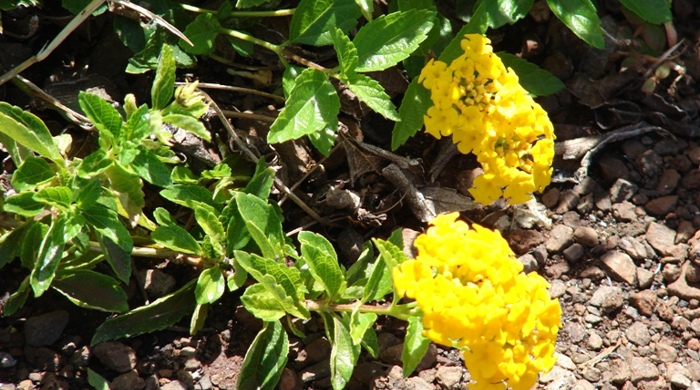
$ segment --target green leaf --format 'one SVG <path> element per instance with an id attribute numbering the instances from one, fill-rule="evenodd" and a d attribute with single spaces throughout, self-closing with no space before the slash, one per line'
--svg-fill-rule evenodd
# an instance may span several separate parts
<path id="1" fill-rule="evenodd" d="M 285 316 L 286 312 L 283 304 L 276 299 L 276 297 L 267 290 L 264 285 L 258 283 L 248 287 L 240 299 L 246 310 L 256 317 L 264 321 L 275 321 L 284 316 Z"/>
<path id="2" fill-rule="evenodd" d="M 408 258 L 401 248 L 389 241 L 385 241 L 380 239 L 372 239 L 373 242 L 379 251 L 388 269 L 391 270 L 397 266 L 401 264 L 408 259 Z"/>
<path id="3" fill-rule="evenodd" d="M 85 308 L 94 309 L 109 312 L 124 312 L 128 310 L 128 298 L 118 281 L 106 275 L 90 270 L 75 270 L 68 274 L 59 274 L 53 282 L 51 286 L 65 296 L 72 302 L 78 306 Z"/>
<path id="4" fill-rule="evenodd" d="M 521 85 L 533 96 L 546 96 L 557 92 L 565 87 L 564 83 L 549 72 L 528 61 L 519 58 L 509 53 L 499 52 L 497 54 L 502 60 L 505 66 L 513 69 L 518 76 Z"/>
<path id="5" fill-rule="evenodd" d="M 110 390 L 110 383 L 106 379 L 96 372 L 89 368 L 88 369 L 88 383 L 96 390 Z"/>
<path id="6" fill-rule="evenodd" d="M 21 308 L 22 308 L 32 290 L 30 287 L 30 276 L 26 276 L 21 283 L 17 291 L 11 294 L 0 311 L 4 317 L 8 317 L 15 313 Z"/>
<path id="7" fill-rule="evenodd" d="M 162 187 L 166 187 L 172 184 L 170 176 L 170 169 L 160 160 L 156 154 L 144 148 L 138 148 L 138 152 L 131 164 L 131 166 L 140 177 L 152 184 Z"/>
<path id="8" fill-rule="evenodd" d="M 100 180 L 96 178 L 85 180 L 79 177 L 75 177 L 72 185 L 73 199 L 78 207 L 78 208 L 83 209 L 87 208 L 95 204 L 98 200 L 102 193 L 102 188 Z"/>
<path id="9" fill-rule="evenodd" d="M 124 252 L 130 253 L 133 249 L 133 240 L 129 232 L 118 216 L 116 212 L 100 204 L 96 204 L 82 210 L 81 214 L 85 219 L 88 224 L 102 235 L 108 238 L 114 243 L 124 250 Z"/>
<path id="10" fill-rule="evenodd" d="M 362 14 L 367 21 L 372 21 L 373 19 L 374 5 L 374 1 L 372 0 L 355 0 L 355 2 L 361 10 Z"/>
<path id="11" fill-rule="evenodd" d="M 247 352 L 238 377 L 237 388 L 240 390 L 270 390 L 274 389 L 278 382 L 286 365 L 289 352 L 289 340 L 282 324 L 278 321 L 273 321 L 264 323 L 263 328 L 256 337 Z"/>
<path id="12" fill-rule="evenodd" d="M 72 13 L 76 15 L 84 11 L 85 9 L 91 2 L 90 0 L 62 0 L 61 3 L 64 8 Z M 106 4 L 101 4 L 96 10 L 92 12 L 92 15 L 95 16 L 99 15 L 106 11 L 108 8 Z"/>
<path id="13" fill-rule="evenodd" d="M 64 234 L 66 229 L 66 219 L 64 214 L 56 220 L 52 220 L 51 224 L 39 247 L 35 263 L 30 276 L 31 286 L 34 292 L 35 297 L 41 296 L 50 286 L 55 276 L 56 270 L 62 257 L 63 249 L 65 242 Z"/>
<path id="14" fill-rule="evenodd" d="M 378 342 L 378 338 L 374 328 L 370 327 L 366 331 L 361 344 L 369 353 L 372 357 L 377 358 L 379 357 L 380 351 Z"/>
<path id="15" fill-rule="evenodd" d="M 361 12 L 359 8 L 353 0 L 301 0 L 298 5 L 295 12 L 290 25 L 289 42 L 314 45 L 319 46 L 331 44 L 330 29 L 336 27 L 345 33 L 355 27 L 360 16 Z"/>
<path id="16" fill-rule="evenodd" d="M 198 304 L 202 304 L 213 303 L 219 299 L 223 295 L 226 286 L 226 282 L 221 270 L 218 266 L 214 266 L 205 270 L 200 273 L 195 290 L 195 296 Z"/>
<path id="17" fill-rule="evenodd" d="M 428 10 L 418 10 L 414 9 L 403 12 L 399 11 L 387 15 L 383 15 L 362 27 L 358 32 L 353 41 L 358 53 L 358 61 L 357 72 L 380 71 L 388 68 L 407 58 L 411 53 L 417 49 L 422 41 L 426 39 L 428 34 L 432 28 L 436 13 Z"/>
<path id="18" fill-rule="evenodd" d="M 346 289 L 346 283 L 343 273 L 338 263 L 337 255 L 331 243 L 322 236 L 308 231 L 303 231 L 299 233 L 298 238 L 301 244 L 301 253 L 305 260 L 314 279 L 322 285 L 329 297 L 329 301 L 333 301 L 337 297 Z"/>
<path id="19" fill-rule="evenodd" d="M 207 141 L 211 141 L 211 136 L 209 132 L 199 119 L 193 117 L 188 115 L 178 114 L 168 114 L 162 118 L 162 122 L 168 123 L 182 129 L 199 137 Z"/>
<path id="20" fill-rule="evenodd" d="M 212 54 L 214 47 L 214 42 L 216 37 L 219 33 L 220 25 L 218 20 L 215 15 L 208 13 L 201 13 L 196 17 L 194 21 L 187 26 L 184 31 L 185 36 L 195 45 L 191 46 L 183 40 L 180 41 L 180 47 L 190 54 L 201 55 Z"/>
<path id="21" fill-rule="evenodd" d="M 181 227 L 176 225 L 163 225 L 157 227 L 151 234 L 151 238 L 157 243 L 169 249 L 195 255 L 202 255 L 202 249 L 200 245 L 188 231 Z"/>
<path id="22" fill-rule="evenodd" d="M 197 334 L 204 327 L 206 319 L 208 315 L 210 304 L 197 304 L 192 316 L 190 323 L 190 328 L 189 330 L 191 335 Z"/>
<path id="23" fill-rule="evenodd" d="M 40 183 L 50 180 L 56 176 L 51 167 L 44 159 L 31 156 L 27 158 L 23 162 L 12 175 L 11 183 L 14 188 L 19 192 L 30 189 L 34 189 Z"/>
<path id="24" fill-rule="evenodd" d="M 401 118 L 394 105 L 391 101 L 389 96 L 381 85 L 376 80 L 364 75 L 355 73 L 349 76 L 345 81 L 352 92 L 362 101 L 373 110 L 383 116 L 387 119 L 400 122 Z"/>
<path id="25" fill-rule="evenodd" d="M 302 72 L 297 79 L 284 108 L 270 128 L 267 139 L 269 143 L 279 143 L 300 138 L 305 135 L 316 133 L 328 128 L 335 132 L 337 128 L 337 117 L 340 107 L 340 101 L 335 89 L 324 73 L 316 69 L 308 68 Z"/>
<path id="26" fill-rule="evenodd" d="M 36 116 L 17 107 L 4 102 L 0 102 L 0 132 L 22 146 L 58 163 L 63 162 L 63 158 L 54 142 L 50 132 L 42 120 Z M 14 159 L 20 156 L 13 156 Z"/>
<path id="27" fill-rule="evenodd" d="M 183 206 L 194 208 L 195 202 L 200 202 L 208 204 L 213 207 L 217 207 L 216 203 L 213 200 L 212 193 L 202 186 L 194 185 L 174 185 L 166 189 L 160 191 L 160 195 L 174 203 Z"/>
<path id="28" fill-rule="evenodd" d="M 174 93 L 176 64 L 173 55 L 172 49 L 167 45 L 163 45 L 160 56 L 160 60 L 157 68 L 151 91 L 151 104 L 154 109 L 162 109 L 169 103 Z"/>
<path id="29" fill-rule="evenodd" d="M 589 0 L 547 0 L 547 3 L 554 14 L 558 18 L 578 36 L 591 46 L 601 49 L 605 47 L 601 22 L 597 14 L 595 5 Z"/>
<path id="30" fill-rule="evenodd" d="M 137 108 L 129 117 L 127 121 L 122 128 L 122 139 L 136 143 L 140 143 L 141 140 L 150 134 L 149 130 L 150 122 L 150 114 L 148 106 L 144 104 Z"/>
<path id="31" fill-rule="evenodd" d="M 97 231 L 97 239 L 108 263 L 117 277 L 123 282 L 128 284 L 131 273 L 131 252 L 126 251 L 109 238 L 104 236 Z"/>
<path id="32" fill-rule="evenodd" d="M 85 179 L 89 179 L 98 176 L 113 164 L 112 160 L 107 158 L 106 152 L 102 149 L 98 149 L 83 159 L 78 166 L 77 172 L 78 176 Z"/>
<path id="33" fill-rule="evenodd" d="M 308 318 L 310 314 L 306 308 L 301 303 L 304 299 L 304 288 L 299 271 L 295 268 L 288 267 L 284 264 L 257 255 L 239 251 L 234 251 L 234 255 L 237 262 L 256 280 L 264 285 L 269 292 L 277 294 L 277 290 L 270 289 L 273 284 L 279 287 L 281 291 L 280 295 L 282 299 L 289 298 L 295 306 L 295 310 L 291 310 L 285 303 L 285 310 L 298 317 L 304 318 Z"/>
<path id="34" fill-rule="evenodd" d="M 329 127 L 327 127 L 318 132 L 312 133 L 308 135 L 309 140 L 314 147 L 325 156 L 328 157 L 335 143 L 336 138 L 336 129 Z"/>
<path id="35" fill-rule="evenodd" d="M 662 24 L 672 20 L 671 3 L 669 0 L 620 0 L 621 4 L 633 12 L 642 19 L 652 24 Z"/>
<path id="36" fill-rule="evenodd" d="M 404 371 L 404 377 L 408 377 L 415 369 L 425 355 L 430 344 L 430 339 L 429 339 L 423 335 L 423 328 L 422 319 L 417 316 L 413 316 L 408 319 L 408 324 L 402 354 L 402 363 Z"/>
<path id="37" fill-rule="evenodd" d="M 142 210 L 145 205 L 145 196 L 142 190 L 143 183 L 138 175 L 129 172 L 120 165 L 115 163 L 104 170 L 104 174 L 108 178 L 111 190 L 114 192 L 124 210 L 132 221 Z"/>
<path id="38" fill-rule="evenodd" d="M 271 167 L 267 167 L 264 157 L 262 157 L 257 161 L 255 172 L 243 191 L 245 192 L 254 195 L 266 201 L 269 197 L 272 186 L 274 184 L 275 172 Z"/>
<path id="39" fill-rule="evenodd" d="M 108 319 L 97 328 L 91 342 L 91 346 L 101 342 L 123 338 L 128 338 L 164 329 L 174 324 L 184 316 L 192 312 L 196 305 L 194 293 L 195 281 L 193 280 L 174 293 L 158 299 L 150 304 L 135 309 L 127 313 Z"/>
<path id="40" fill-rule="evenodd" d="M 35 192 L 24 192 L 8 197 L 5 201 L 2 209 L 6 212 L 28 217 L 34 217 L 43 211 L 45 207 L 44 204 L 34 199 Z"/>
<path id="41" fill-rule="evenodd" d="M 353 345 L 360 345 L 365 336 L 367 330 L 373 326 L 377 319 L 377 315 L 374 313 L 362 313 L 358 311 L 353 311 L 350 318 L 350 333 Z"/>
<path id="42" fill-rule="evenodd" d="M 392 135 L 392 150 L 396 150 L 402 145 L 419 130 L 423 127 L 424 121 L 424 116 L 433 103 L 430 97 L 430 91 L 420 84 L 416 77 L 409 85 L 404 95 L 399 111 L 399 116 L 402 121 L 395 123 Z"/>
<path id="43" fill-rule="evenodd" d="M 123 119 L 117 110 L 110 104 L 98 95 L 81 91 L 79 91 L 78 100 L 81 108 L 90 121 L 95 125 L 99 132 L 101 137 L 110 134 L 112 138 L 116 139 L 120 137 L 121 128 L 123 123 Z"/>
<path id="44" fill-rule="evenodd" d="M 474 25 L 483 35 L 490 26 L 495 29 L 507 24 L 513 24 L 518 20 L 524 18 L 532 7 L 534 0 L 479 0 L 475 6 L 472 16 L 469 22 L 470 25 Z"/>
<path id="45" fill-rule="evenodd" d="M 273 0 L 237 0 L 236 4 L 236 8 L 247 8 L 256 6 L 271 2 Z"/>
<path id="46" fill-rule="evenodd" d="M 340 390 L 345 388 L 351 377 L 358 359 L 360 352 L 360 345 L 355 345 L 350 334 L 348 325 L 346 320 L 327 314 L 323 316 L 328 335 L 332 345 L 330 361 L 331 375 L 331 383 L 334 390 Z M 332 324 L 328 323 L 332 317 Z"/>
<path id="47" fill-rule="evenodd" d="M 271 243 L 273 247 L 281 247 L 285 240 L 285 236 L 282 227 L 282 221 L 273 206 L 268 204 L 263 200 L 251 194 L 247 194 L 238 192 L 235 196 L 239 212 L 247 227 L 253 226 L 257 227 L 264 236 L 262 238 Z"/>
<path id="48" fill-rule="evenodd" d="M 20 256 L 21 263 L 23 267 L 32 269 L 35 266 L 37 253 L 42 241 L 47 234 L 50 226 L 40 222 L 35 222 L 30 224 L 24 237 L 21 243 Z"/>
<path id="49" fill-rule="evenodd" d="M 348 36 L 344 34 L 341 30 L 336 27 L 330 30 L 333 45 L 337 55 L 342 74 L 347 76 L 354 71 L 358 63 L 358 57 L 357 50 L 354 45 L 350 40 Z"/>
<path id="50" fill-rule="evenodd" d="M 163 44 L 168 44 L 173 51 L 173 55 L 176 61 L 178 68 L 189 68 L 194 66 L 196 62 L 196 57 L 186 52 L 175 43 L 178 39 L 171 33 L 158 27 L 150 36 L 144 48 L 129 59 L 126 71 L 128 73 L 140 74 L 157 68 L 158 61 Z M 185 45 L 189 44 L 181 42 Z"/>
<path id="51" fill-rule="evenodd" d="M 196 221 L 207 235 L 213 240 L 223 242 L 225 239 L 224 227 L 219 220 L 215 209 L 205 203 L 196 203 L 194 207 Z"/>
<path id="52" fill-rule="evenodd" d="M 20 243 L 23 243 L 24 233 L 31 224 L 31 222 L 28 223 L 25 223 L 11 230 L 5 232 L 0 239 L 0 269 L 15 259 L 19 255 L 21 247 Z"/>
<path id="53" fill-rule="evenodd" d="M 381 299 L 393 289 L 393 281 L 391 275 L 393 268 L 397 265 L 405 261 L 406 257 L 400 248 L 390 242 L 377 239 L 372 240 L 380 253 L 380 258 L 373 269 L 365 289 L 365 294 L 362 300 L 364 302 Z"/>
<path id="54" fill-rule="evenodd" d="M 34 194 L 34 199 L 47 205 L 54 206 L 65 211 L 67 211 L 72 203 L 72 192 L 69 187 L 59 186 L 51 187 L 44 188 Z"/>

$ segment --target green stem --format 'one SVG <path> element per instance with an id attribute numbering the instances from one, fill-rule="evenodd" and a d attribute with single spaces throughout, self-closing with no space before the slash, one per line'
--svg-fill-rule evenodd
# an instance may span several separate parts
<path id="1" fill-rule="evenodd" d="M 352 304 L 328 304 L 327 302 L 310 300 L 306 300 L 305 303 L 306 308 L 310 311 L 321 312 L 352 312 L 356 310 L 362 313 L 374 313 L 380 315 L 387 315 L 398 319 L 405 320 L 418 315 L 419 308 L 417 306 L 416 302 L 402 305 L 397 305 L 381 306 L 362 304 L 364 305 Z"/>
<path id="2" fill-rule="evenodd" d="M 286 9 L 267 11 L 233 11 L 229 13 L 229 17 L 276 17 L 289 16 L 293 15 L 296 10 L 295 7 L 291 9 Z M 191 5 L 180 3 L 181 7 L 186 10 L 191 12 L 202 13 L 207 13 L 214 14 L 218 11 L 214 10 L 205 9 Z"/>
<path id="3" fill-rule="evenodd" d="M 234 30 L 222 27 L 220 27 L 219 32 L 244 41 L 247 41 L 267 49 L 275 53 L 280 57 L 283 55 L 283 51 L 281 47 L 277 45 L 268 42 L 254 37 L 250 35 Z"/>

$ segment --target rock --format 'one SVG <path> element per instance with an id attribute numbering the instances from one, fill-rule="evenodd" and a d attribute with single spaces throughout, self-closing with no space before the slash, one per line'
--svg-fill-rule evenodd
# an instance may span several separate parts
<path id="1" fill-rule="evenodd" d="M 565 261 L 561 261 L 548 267 L 545 271 L 548 276 L 553 279 L 559 279 L 562 275 L 567 274 L 570 270 L 570 265 Z"/>
<path id="2" fill-rule="evenodd" d="M 645 210 L 647 213 L 658 217 L 662 217 L 675 210 L 678 202 L 678 196 L 674 195 L 669 195 L 653 199 L 645 204 Z"/>
<path id="3" fill-rule="evenodd" d="M 587 341 L 586 346 L 589 350 L 593 350 L 596 351 L 601 349 L 603 345 L 603 340 L 599 334 L 598 336 L 598 333 L 594 331 L 589 331 L 589 336 Z"/>
<path id="4" fill-rule="evenodd" d="M 539 264 L 536 259 L 532 254 L 528 253 L 527 253 L 519 257 L 518 256 L 518 260 L 523 266 L 523 272 L 528 273 L 535 271 L 539 268 Z"/>
<path id="5" fill-rule="evenodd" d="M 0 351 L 0 368 L 10 368 L 15 366 L 17 362 L 17 361 L 10 353 L 2 351 Z"/>
<path id="6" fill-rule="evenodd" d="M 630 371 L 630 379 L 632 383 L 636 384 L 641 381 L 646 380 L 654 380 L 659 377 L 659 372 L 655 364 L 648 358 L 644 357 L 639 357 L 635 356 L 630 358 L 628 362 Z"/>
<path id="7" fill-rule="evenodd" d="M 108 341 L 96 345 L 93 349 L 94 354 L 107 368 L 120 373 L 125 373 L 135 368 L 136 364 L 136 353 L 132 348 L 122 343 L 116 342 Z"/>
<path id="8" fill-rule="evenodd" d="M 625 201 L 620 203 L 616 203 L 612 205 L 613 214 L 622 222 L 628 222 L 633 221 L 637 219 L 636 206 L 628 201 Z"/>
<path id="9" fill-rule="evenodd" d="M 582 259 L 585 254 L 585 250 L 584 246 L 578 243 L 573 243 L 563 251 L 564 258 L 569 262 L 574 263 Z"/>
<path id="10" fill-rule="evenodd" d="M 24 351 L 24 358 L 34 367 L 42 371 L 54 371 L 59 369 L 63 364 L 63 357 L 58 353 L 46 347 L 39 347 L 25 346 Z"/>
<path id="11" fill-rule="evenodd" d="M 686 389 L 691 386 L 692 382 L 689 378 L 680 374 L 673 374 L 669 379 L 669 381 L 674 388 Z"/>
<path id="12" fill-rule="evenodd" d="M 543 234 L 536 230 L 526 229 L 517 229 L 508 235 L 508 241 L 512 249 L 516 254 L 520 255 L 528 252 L 544 242 L 544 238 Z"/>
<path id="13" fill-rule="evenodd" d="M 555 351 L 554 356 L 557 358 L 556 365 L 568 370 L 573 371 L 577 370 L 577 366 L 576 365 L 572 360 L 571 358 L 566 355 L 556 352 Z"/>
<path id="14" fill-rule="evenodd" d="M 579 343 L 585 338 L 586 334 L 586 330 L 585 326 L 578 322 L 570 322 L 565 325 L 563 329 L 568 335 L 572 343 Z"/>
<path id="15" fill-rule="evenodd" d="M 640 289 L 644 289 L 648 288 L 652 285 L 654 278 L 655 273 L 651 271 L 644 268 L 638 267 L 637 270 L 637 282 Z"/>
<path id="16" fill-rule="evenodd" d="M 160 390 L 188 390 L 188 387 L 182 382 L 178 380 L 174 380 L 165 384 L 160 387 Z"/>
<path id="17" fill-rule="evenodd" d="M 588 381 L 584 379 L 580 379 L 578 380 L 577 380 L 572 390 L 594 390 L 595 386 Z"/>
<path id="18" fill-rule="evenodd" d="M 610 371 L 612 374 L 610 381 L 614 384 L 622 384 L 626 382 L 630 379 L 630 368 L 627 362 L 621 359 L 614 359 L 611 361 L 609 373 Z"/>
<path id="19" fill-rule="evenodd" d="M 592 382 L 597 382 L 601 380 L 602 374 L 600 370 L 594 367 L 586 367 L 585 369 L 584 367 L 582 374 L 584 378 L 585 379 Z"/>
<path id="20" fill-rule="evenodd" d="M 281 376 L 278 385 L 279 390 L 293 390 L 300 389 L 304 387 L 304 383 L 294 371 L 288 368 L 284 368 Z M 203 390 L 208 390 L 214 388 L 211 386 L 207 389 L 201 384 L 205 377 L 208 381 L 208 376 L 205 375 L 199 382 Z M 209 383 L 211 385 L 210 380 Z"/>
<path id="21" fill-rule="evenodd" d="M 663 159 L 657 154 L 652 150 L 645 150 L 636 160 L 637 166 L 642 173 L 648 177 L 657 177 L 662 173 L 663 167 Z"/>
<path id="22" fill-rule="evenodd" d="M 681 268 L 676 264 L 672 263 L 668 263 L 663 266 L 662 273 L 664 279 L 668 284 L 678 279 L 681 273 Z"/>
<path id="23" fill-rule="evenodd" d="M 681 176 L 676 169 L 666 169 L 660 179 L 656 189 L 659 194 L 663 196 L 672 194 L 675 190 L 681 178 Z"/>
<path id="24" fill-rule="evenodd" d="M 565 369 L 558 366 L 556 366 L 551 370 L 545 374 L 540 377 L 540 382 L 545 383 L 547 390 L 562 390 L 571 389 L 575 385 L 577 381 L 576 377 L 573 372 Z"/>
<path id="25" fill-rule="evenodd" d="M 545 193 L 541 196 L 540 200 L 547 208 L 551 209 L 558 204 L 560 195 L 559 189 L 555 187 L 549 187 Z"/>
<path id="26" fill-rule="evenodd" d="M 655 344 L 656 354 L 660 361 L 664 362 L 669 363 L 676 361 L 678 354 L 677 350 L 672 346 L 672 342 L 666 339 L 660 341 Z"/>
<path id="27" fill-rule="evenodd" d="M 330 376 L 330 361 L 328 358 L 306 368 L 301 372 L 299 374 L 303 382 L 308 382 L 316 380 Z"/>
<path id="28" fill-rule="evenodd" d="M 627 254 L 613 250 L 605 253 L 600 259 L 603 264 L 611 276 L 616 280 L 624 282 L 633 285 L 636 283 L 636 267 L 632 259 Z"/>
<path id="29" fill-rule="evenodd" d="M 616 157 L 615 157 L 608 154 L 601 156 L 596 165 L 597 165 L 602 176 L 604 180 L 608 182 L 612 182 L 616 180 L 625 179 L 629 178 L 629 172 L 627 167 L 624 162 L 620 159 Z"/>
<path id="30" fill-rule="evenodd" d="M 618 310 L 623 305 L 625 298 L 624 293 L 621 288 L 613 286 L 600 286 L 593 294 L 589 302 L 589 304 L 596 307 L 600 307 L 605 314 Z"/>
<path id="31" fill-rule="evenodd" d="M 566 290 L 566 284 L 562 281 L 558 279 L 556 279 L 551 282 L 549 289 L 550 295 L 553 298 L 558 298 L 565 294 Z"/>
<path id="32" fill-rule="evenodd" d="M 69 313 L 64 310 L 57 310 L 45 314 L 28 318 L 25 323 L 24 329 L 26 344 L 32 346 L 48 346 L 56 342 L 61 336 L 65 328 L 69 321 Z"/>
<path id="33" fill-rule="evenodd" d="M 645 239 L 654 249 L 660 253 L 664 253 L 670 247 L 674 245 L 676 233 L 674 230 L 666 226 L 653 221 L 649 225 L 645 234 Z"/>
<path id="34" fill-rule="evenodd" d="M 620 239 L 618 243 L 618 247 L 630 256 L 633 260 L 642 260 L 648 257 L 648 255 L 645 246 L 635 238 L 629 236 L 625 236 Z"/>
<path id="35" fill-rule="evenodd" d="M 353 378 L 357 379 L 361 384 L 368 385 L 376 378 L 383 375 L 384 369 L 379 363 L 375 362 L 367 362 L 358 364 L 353 372 Z"/>
<path id="36" fill-rule="evenodd" d="M 635 344 L 639 346 L 644 346 L 648 345 L 651 341 L 651 336 L 647 326 L 640 322 L 635 322 L 626 330 L 625 334 L 628 340 Z"/>
<path id="37" fill-rule="evenodd" d="M 137 372 L 133 370 L 118 376 L 112 381 L 110 386 L 110 390 L 139 390 L 145 388 L 145 381 L 141 378 L 139 376 Z"/>
<path id="38" fill-rule="evenodd" d="M 575 240 L 581 244 L 589 247 L 593 247 L 599 244 L 599 237 L 597 231 L 590 227 L 584 226 L 580 226 L 582 227 L 577 227 L 574 231 L 574 236 Z"/>
<path id="39" fill-rule="evenodd" d="M 461 387 L 460 384 L 465 372 L 464 368 L 457 366 L 442 366 L 437 369 L 436 375 L 436 379 L 437 383 L 441 385 L 443 389 L 457 389 Z"/>
<path id="40" fill-rule="evenodd" d="M 621 178 L 614 182 L 609 191 L 611 200 L 614 203 L 620 203 L 629 200 L 639 189 L 637 185 L 627 180 Z"/>
<path id="41" fill-rule="evenodd" d="M 548 238 L 545 242 L 545 246 L 548 252 L 553 253 L 558 253 L 573 242 L 573 228 L 563 225 L 556 225 L 551 231 Z"/>
<path id="42" fill-rule="evenodd" d="M 682 220 L 679 224 L 674 242 L 676 244 L 681 243 L 685 243 L 692 237 L 693 237 L 696 232 L 696 230 L 692 222 L 686 220 Z"/>
<path id="43" fill-rule="evenodd" d="M 657 303 L 658 298 L 655 291 L 649 290 L 642 290 L 644 291 L 637 292 L 631 295 L 629 299 L 630 304 L 639 311 L 639 313 L 645 316 L 650 317 L 653 313 Z"/>
<path id="44" fill-rule="evenodd" d="M 158 269 L 144 269 L 139 271 L 140 280 L 143 282 L 143 287 L 151 298 L 160 298 L 174 291 L 176 281 L 174 277 Z"/>
<path id="45" fill-rule="evenodd" d="M 560 194 L 559 202 L 554 212 L 558 214 L 563 214 L 570 210 L 574 210 L 578 204 L 580 196 L 573 191 L 567 190 Z"/>

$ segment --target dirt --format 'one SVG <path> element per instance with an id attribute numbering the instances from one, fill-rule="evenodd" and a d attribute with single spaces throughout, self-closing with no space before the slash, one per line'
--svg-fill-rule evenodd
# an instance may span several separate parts
<path id="1" fill-rule="evenodd" d="M 540 389 L 700 389 L 700 150 L 698 125 L 700 62 L 698 47 L 700 8 L 690 0 L 676 0 L 674 25 L 681 47 L 668 53 L 672 63 L 667 78 L 655 70 L 670 63 L 654 60 L 676 42 L 664 40 L 654 56 L 643 52 L 654 35 L 624 17 L 616 1 L 599 2 L 606 30 L 612 36 L 605 51 L 588 47 L 546 12 L 532 14 L 519 23 L 488 33 L 497 49 L 516 53 L 550 71 L 567 83 L 563 91 L 538 99 L 555 123 L 558 149 L 553 184 L 531 204 L 509 207 L 502 202 L 462 212 L 464 219 L 502 230 L 528 271 L 539 272 L 550 281 L 552 295 L 559 298 L 565 316 L 557 345 L 558 366 L 540 378 Z M 233 389 L 246 351 L 262 324 L 243 309 L 236 294 L 227 294 L 211 308 L 205 328 L 195 336 L 188 335 L 189 319 L 166 330 L 96 347 L 88 346 L 95 328 L 109 315 L 78 308 L 51 290 L 10 317 L 0 317 L 0 389 L 86 389 L 88 368 L 110 380 L 114 389 Z M 303 142 L 278 147 L 282 178 L 289 186 L 299 182 L 298 195 L 330 223 L 309 227 L 328 236 L 336 246 L 346 267 L 357 258 L 357 245 L 373 236 L 386 237 L 398 226 L 421 231 L 426 225 L 379 170 L 388 164 L 387 157 L 347 144 L 325 160 Z M 126 75 L 123 70 L 131 53 L 120 44 L 111 27 L 112 17 L 108 14 L 91 20 L 68 39 L 57 52 L 22 74 L 42 88 L 76 95 L 78 90 L 100 85 L 118 102 L 128 93 L 135 93 L 139 102 L 147 101 L 152 75 Z M 403 389 L 463 388 L 470 378 L 456 351 L 433 345 L 415 373 L 405 380 L 399 364 L 405 323 L 385 318 L 375 326 L 382 351 L 377 359 L 363 353 L 348 388 Z M 444 153 L 442 144 L 420 133 L 395 153 L 421 163 L 414 173 L 417 186 L 452 190 L 438 195 L 455 205 L 463 203 L 476 164 L 471 156 L 452 156 L 432 181 L 430 173 Z M 5 69 L 17 64 L 55 36 L 66 15 L 63 10 L 48 8 L 3 13 L 4 35 L 0 36 L 0 59 Z M 329 345 L 319 318 L 297 324 L 307 336 L 302 339 L 291 336 L 291 352 L 279 389 L 329 388 Z M 341 120 L 351 136 L 388 151 L 391 124 L 349 100 L 345 100 Z M 91 137 L 11 84 L 0 86 L 0 99 L 36 112 L 54 132 L 68 131 L 89 149 Z M 225 66 L 204 58 L 196 68 L 181 71 L 177 78 L 253 87 L 250 80 L 227 74 Z M 260 97 L 211 91 L 212 97 L 223 107 L 269 115 L 273 102 Z M 156 272 L 158 280 L 178 286 L 194 273 L 183 265 L 135 259 L 138 270 Z M 264 145 L 267 122 L 238 119 L 233 123 L 263 155 L 275 153 Z M 0 304 L 14 291 L 27 272 L 14 261 L 0 271 Z M 263 66 L 273 71 L 272 85 L 254 87 L 272 93 L 280 86 L 281 68 L 261 53 L 250 59 L 235 59 L 246 66 Z M 349 209 L 327 201 L 332 187 L 340 183 L 360 195 L 360 203 Z M 290 202 L 284 201 L 287 232 L 313 220 Z M 406 85 L 401 73 L 394 69 L 374 76 L 396 88 L 397 102 Z M 133 308 L 144 301 L 134 279 L 127 290 Z M 215 118 L 209 126 L 228 145 L 227 135 Z M 42 21 L 37 31 L 25 31 L 35 16 Z M 333 63 L 320 52 L 315 61 Z M 455 5 L 451 2 L 439 2 L 449 12 Z M 286 28 L 277 20 L 270 28 Z"/>

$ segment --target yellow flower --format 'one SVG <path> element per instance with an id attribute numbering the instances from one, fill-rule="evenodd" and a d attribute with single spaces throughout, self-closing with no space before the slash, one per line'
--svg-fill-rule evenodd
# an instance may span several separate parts
<path id="1" fill-rule="evenodd" d="M 536 273 L 523 274 L 523 268 L 499 232 L 475 225 L 470 228 L 466 223 L 457 220 L 458 213 L 436 216 L 427 232 L 416 238 L 417 257 L 403 263 L 391 270 L 397 295 L 415 299 L 423 314 L 424 335 L 440 345 L 461 347 L 466 365 L 475 383 L 469 385 L 471 389 L 503 390 L 504 384 L 514 389 L 528 390 L 536 383 L 538 373 L 550 370 L 555 363 L 554 350 L 558 330 L 561 326 L 561 309 L 557 300 L 552 300 L 548 292 L 548 283 Z"/>
<path id="2" fill-rule="evenodd" d="M 539 106 L 519 83 L 518 77 L 510 68 L 506 68 L 500 58 L 494 54 L 489 39 L 477 34 L 467 34 L 460 44 L 465 53 L 449 64 L 432 59 L 422 70 L 418 80 L 431 92 L 432 106 L 424 117 L 425 131 L 437 138 L 451 135 L 461 154 L 474 153 L 485 172 L 470 192 L 478 202 L 488 204 L 501 197 L 505 197 L 511 204 L 524 202 L 530 199 L 532 192 L 543 190 L 550 182 L 552 171 L 551 166 L 554 155 L 554 137 L 553 127 L 545 111 Z"/>

